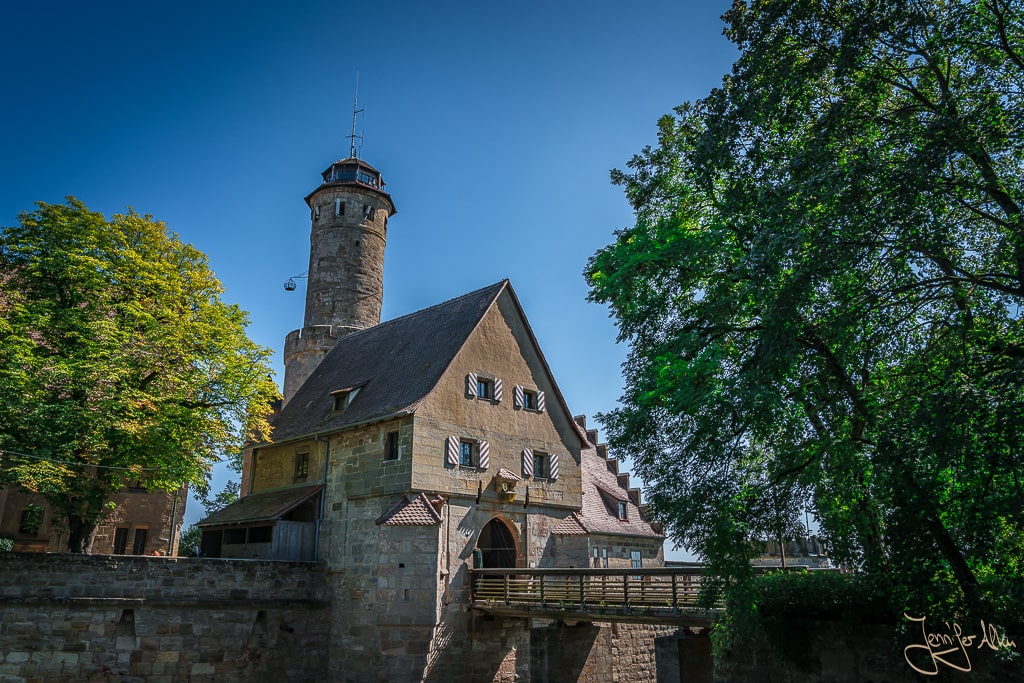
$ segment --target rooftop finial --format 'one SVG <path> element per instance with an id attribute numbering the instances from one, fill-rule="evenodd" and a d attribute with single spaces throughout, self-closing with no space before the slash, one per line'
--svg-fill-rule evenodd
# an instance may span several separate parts
<path id="1" fill-rule="evenodd" d="M 357 158 L 359 150 L 357 149 L 356 142 L 357 138 L 360 142 L 360 148 L 364 137 L 356 132 L 357 122 L 357 115 L 365 110 L 358 108 L 358 72 L 356 73 L 356 80 L 355 95 L 353 105 L 353 114 L 351 134 L 348 136 L 350 140 L 350 158 Z"/>

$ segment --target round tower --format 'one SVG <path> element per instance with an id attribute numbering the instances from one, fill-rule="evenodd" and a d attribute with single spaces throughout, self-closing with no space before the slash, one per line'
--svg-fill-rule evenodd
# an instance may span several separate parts
<path id="1" fill-rule="evenodd" d="M 305 198 L 311 217 L 310 254 L 303 329 L 293 331 L 286 337 L 284 355 L 285 366 L 284 403 L 288 402 L 340 337 L 379 324 L 383 297 L 383 268 L 388 218 L 397 212 L 379 172 L 366 162 L 352 156 L 334 163 L 323 172 L 321 185 Z"/>

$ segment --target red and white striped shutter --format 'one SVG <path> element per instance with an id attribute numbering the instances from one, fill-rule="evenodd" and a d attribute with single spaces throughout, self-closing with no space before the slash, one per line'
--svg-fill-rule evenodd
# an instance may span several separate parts
<path id="1" fill-rule="evenodd" d="M 559 475 L 559 457 L 557 453 L 553 453 L 549 455 L 549 466 L 550 471 L 549 478 L 553 480 L 558 479 Z"/>
<path id="2" fill-rule="evenodd" d="M 477 394 L 477 384 L 478 382 L 476 373 L 469 373 L 466 378 L 466 393 L 467 397 L 475 398 Z"/>
<path id="3" fill-rule="evenodd" d="M 486 441 L 479 441 L 479 467 L 486 470 L 489 466 L 489 443 Z"/>
<path id="4" fill-rule="evenodd" d="M 523 409 L 525 400 L 524 397 L 524 387 L 517 385 L 514 389 L 514 408 L 519 409 Z"/>
<path id="5" fill-rule="evenodd" d="M 522 454 L 522 471 L 524 477 L 530 477 L 534 474 L 533 465 L 533 453 L 532 449 L 523 449 Z"/>
<path id="6" fill-rule="evenodd" d="M 541 412 L 545 411 L 545 392 L 538 390 L 537 393 L 537 410 Z"/>
<path id="7" fill-rule="evenodd" d="M 497 402 L 501 401 L 503 397 L 503 383 L 501 379 L 495 379 L 493 386 L 493 394 L 494 392 L 493 400 Z"/>
<path id="8" fill-rule="evenodd" d="M 459 451 L 460 443 L 458 437 L 454 436 L 448 436 L 446 444 L 446 460 L 447 464 L 456 467 L 459 465 Z"/>

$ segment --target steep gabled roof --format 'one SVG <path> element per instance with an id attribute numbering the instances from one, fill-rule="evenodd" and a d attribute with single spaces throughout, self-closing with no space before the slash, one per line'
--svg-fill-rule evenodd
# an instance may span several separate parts
<path id="1" fill-rule="evenodd" d="M 586 530 L 592 533 L 663 538 L 664 534 L 657 531 L 645 517 L 630 496 L 628 490 L 622 486 L 617 475 L 608 468 L 608 460 L 600 455 L 594 445 L 583 450 L 581 463 L 583 490 L 583 504 L 579 521 Z M 620 502 L 627 505 L 627 520 L 618 519 L 618 506 Z"/>
<path id="2" fill-rule="evenodd" d="M 274 420 L 273 442 L 279 443 L 319 433 L 338 431 L 347 427 L 412 412 L 434 387 L 486 312 L 509 281 L 505 280 L 451 300 L 346 336 L 341 338 Z M 331 392 L 357 386 L 360 391 L 344 410 L 333 411 Z"/>

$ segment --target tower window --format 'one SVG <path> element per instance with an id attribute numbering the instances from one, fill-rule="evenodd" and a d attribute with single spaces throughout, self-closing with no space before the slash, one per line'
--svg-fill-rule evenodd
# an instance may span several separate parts
<path id="1" fill-rule="evenodd" d="M 340 199 L 335 198 L 335 216 L 338 217 L 343 216 L 345 212 L 345 203 Z"/>
<path id="2" fill-rule="evenodd" d="M 374 216 L 375 210 L 372 205 L 366 204 L 363 209 L 363 215 L 364 219 L 372 221 Z"/>
<path id="3" fill-rule="evenodd" d="M 313 209 L 313 219 L 315 220 L 319 220 L 320 218 L 320 209 L 319 205 L 315 205 Z"/>

